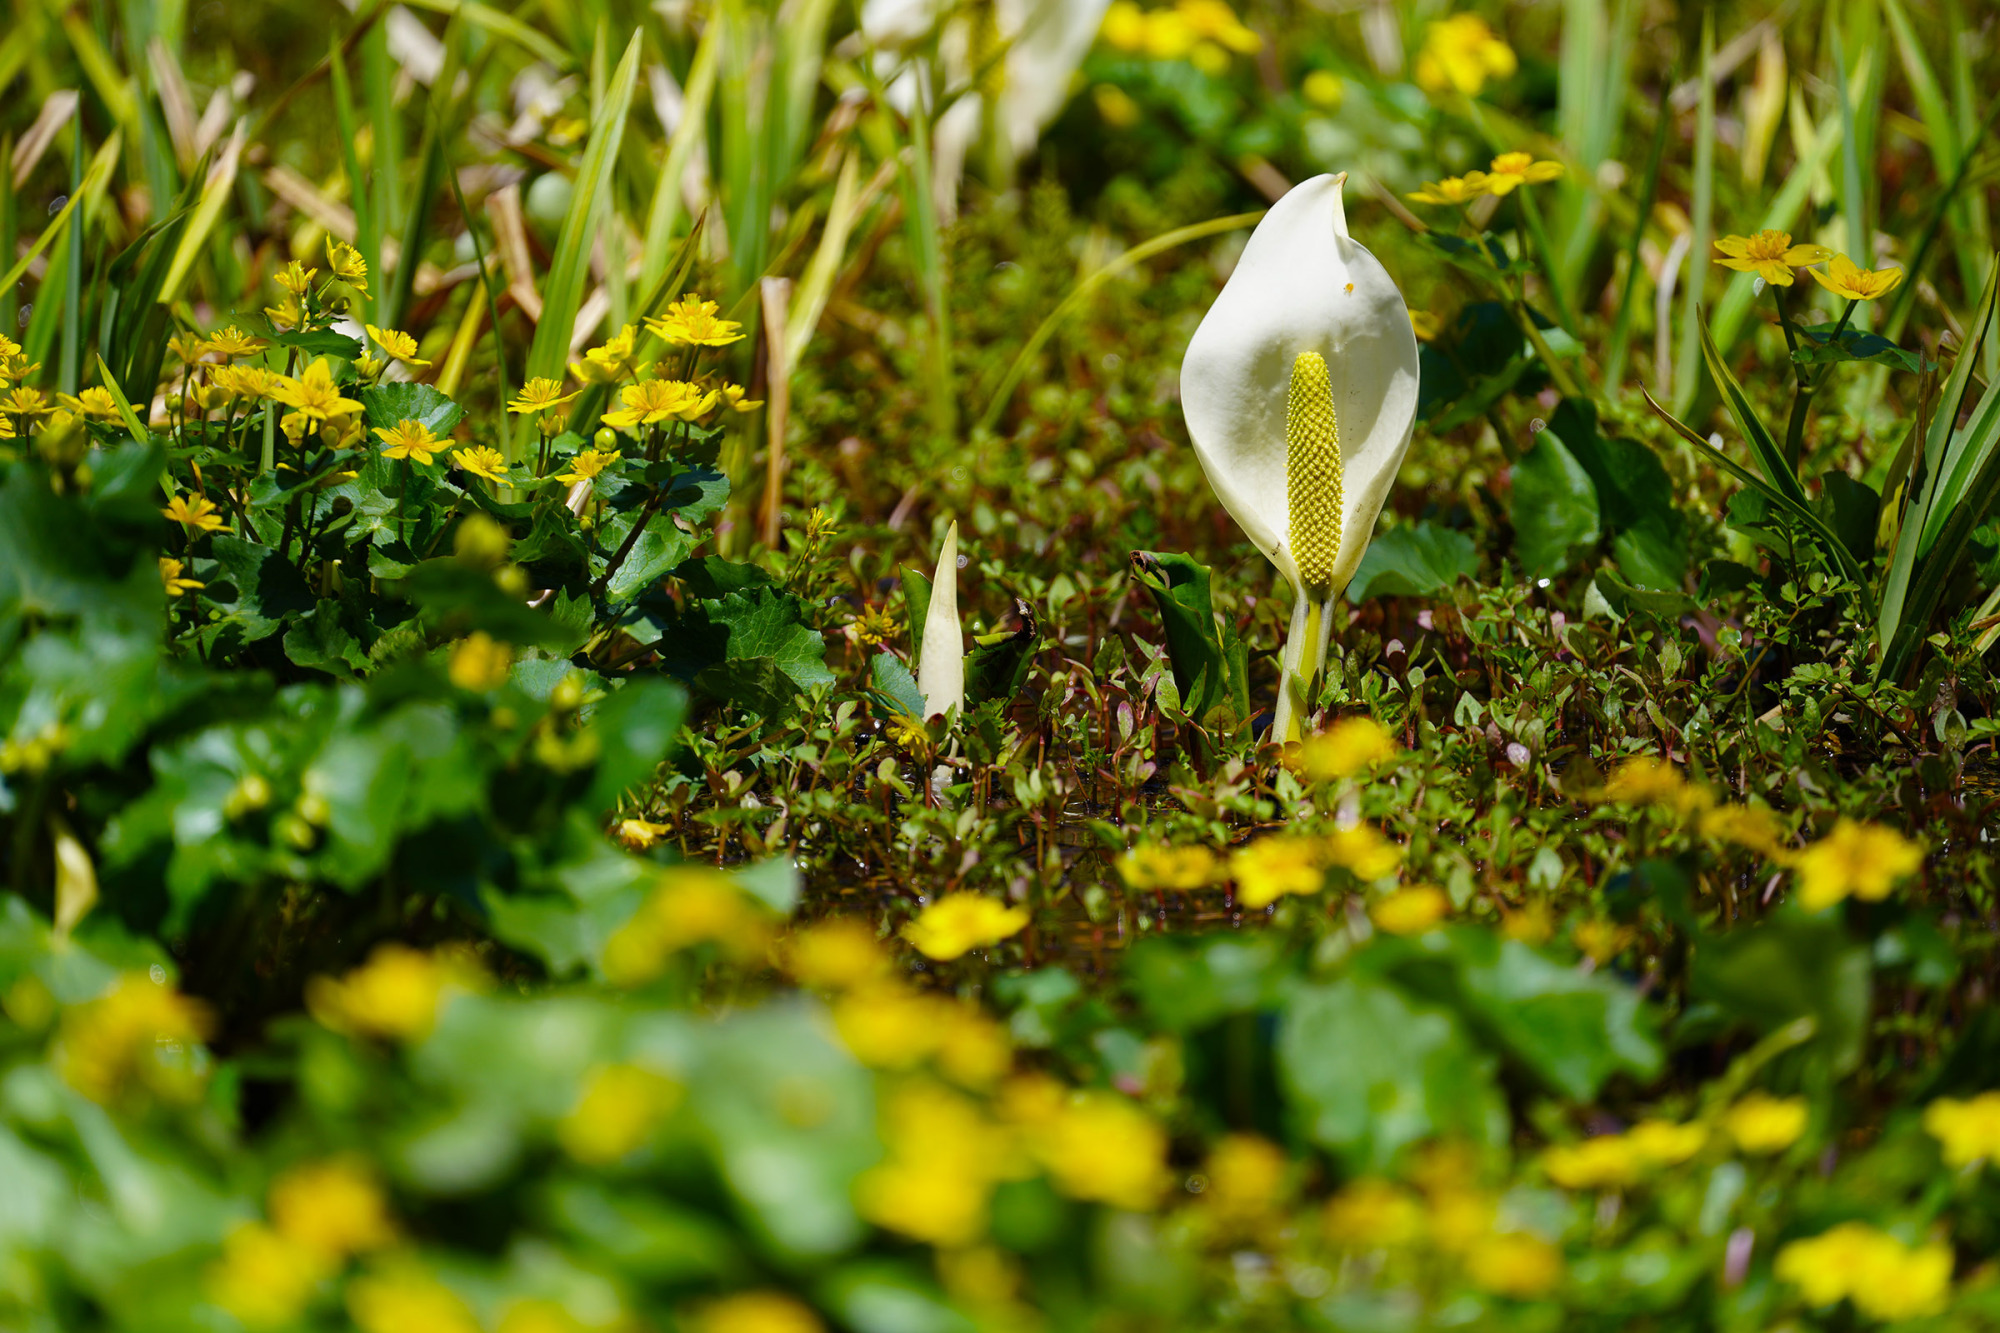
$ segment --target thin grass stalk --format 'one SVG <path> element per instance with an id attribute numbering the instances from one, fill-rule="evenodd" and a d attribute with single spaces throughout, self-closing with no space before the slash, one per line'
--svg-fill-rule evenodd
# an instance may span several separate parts
<path id="1" fill-rule="evenodd" d="M 1682 303 L 1680 341 L 1676 357 L 1674 380 L 1674 409 L 1677 415 L 1687 414 L 1701 385 L 1696 372 L 1701 353 L 1698 310 L 1712 244 L 1715 159 L 1714 12 L 1703 10 L 1698 65 L 1699 90 L 1692 206 L 1692 239 L 1686 287 Z"/>
<path id="2" fill-rule="evenodd" d="M 767 469 L 762 501 L 762 540 L 769 549 L 777 547 L 782 517 L 783 484 L 786 467 L 786 434 L 789 425 L 790 385 L 793 352 L 788 343 L 789 313 L 792 284 L 788 278 L 766 277 L 760 283 L 767 370 Z"/>

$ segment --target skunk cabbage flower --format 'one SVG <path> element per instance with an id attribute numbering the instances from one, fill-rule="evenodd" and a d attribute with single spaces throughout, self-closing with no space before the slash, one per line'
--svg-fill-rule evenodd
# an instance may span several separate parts
<path id="1" fill-rule="evenodd" d="M 957 526 L 954 521 L 945 535 L 935 573 L 919 657 L 917 677 L 926 717 L 964 710 L 964 646 L 957 601 Z"/>
<path id="2" fill-rule="evenodd" d="M 1306 180 L 1286 194 L 1257 226 L 1228 282 L 1192 338 L 1182 368 L 1180 395 L 1191 438 L 1207 477 L 1225 508 L 1292 585 L 1296 595 L 1272 739 L 1299 740 L 1303 709 L 1329 640 L 1333 600 L 1352 578 L 1413 435 L 1418 389 L 1418 352 L 1407 305 L 1383 266 L 1348 234 L 1342 198 L 1345 173 Z"/>

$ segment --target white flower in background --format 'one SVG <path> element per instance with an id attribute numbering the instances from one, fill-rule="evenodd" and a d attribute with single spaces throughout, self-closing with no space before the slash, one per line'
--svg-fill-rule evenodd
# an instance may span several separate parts
<path id="1" fill-rule="evenodd" d="M 934 577 L 917 668 L 917 679 L 926 717 L 964 711 L 964 641 L 958 608 L 957 589 L 958 550 L 956 522 L 946 531 Z"/>
<path id="2" fill-rule="evenodd" d="M 1192 440 L 1210 483 L 1226 509 L 1293 586 L 1296 597 L 1271 739 L 1298 740 L 1310 687 L 1325 657 L 1334 600 L 1354 574 L 1412 438 L 1418 393 L 1418 350 L 1406 304 L 1388 272 L 1348 234 L 1342 197 L 1345 174 L 1314 177 L 1289 191 L 1259 223 L 1223 290 L 1191 340 L 1181 372 L 1182 405 Z"/>

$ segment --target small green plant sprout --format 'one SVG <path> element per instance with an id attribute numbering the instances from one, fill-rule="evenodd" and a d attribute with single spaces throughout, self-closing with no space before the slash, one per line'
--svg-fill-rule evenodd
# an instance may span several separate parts
<path id="1" fill-rule="evenodd" d="M 1207 477 L 1224 507 L 1294 588 L 1295 602 L 1271 740 L 1298 741 L 1329 638 L 1333 600 L 1354 575 L 1411 440 L 1416 414 L 1419 368 L 1417 345 L 1404 297 L 1381 263 L 1349 236 L 1342 197 L 1345 174 L 1319 176 L 1288 191 L 1255 229 L 1232 276 L 1191 339 L 1181 371 L 1182 404 L 1192 440 Z"/>

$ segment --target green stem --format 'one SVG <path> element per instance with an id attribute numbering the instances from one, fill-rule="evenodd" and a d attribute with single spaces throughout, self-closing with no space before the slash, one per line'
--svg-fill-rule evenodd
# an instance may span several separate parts
<path id="1" fill-rule="evenodd" d="M 1305 719 L 1311 712 L 1314 684 L 1324 664 L 1333 621 L 1334 593 L 1319 594 L 1311 589 L 1300 589 L 1295 599 L 1292 620 L 1282 659 L 1279 698 L 1269 739 L 1283 743 L 1302 739 Z"/>

